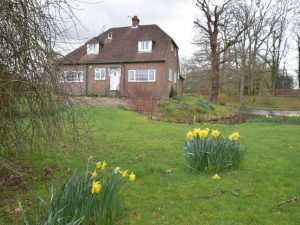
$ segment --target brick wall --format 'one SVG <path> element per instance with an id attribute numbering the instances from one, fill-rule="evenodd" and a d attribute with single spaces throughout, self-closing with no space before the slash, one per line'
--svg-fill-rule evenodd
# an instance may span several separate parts
<path id="1" fill-rule="evenodd" d="M 72 65 L 64 65 L 61 69 L 61 73 L 64 71 L 82 71 L 83 73 L 83 82 L 61 82 L 62 89 L 67 93 L 73 95 L 84 95 L 85 93 L 85 84 L 86 86 L 85 80 L 86 66 L 84 65 L 80 65 L 76 66 Z M 61 74 L 58 75 L 61 76 Z"/>
<path id="2" fill-rule="evenodd" d="M 143 92 L 143 94 L 146 94 L 145 92 L 151 92 L 151 96 L 156 99 L 169 97 L 168 96 L 168 91 L 166 71 L 166 64 L 164 63 L 137 63 L 133 64 L 127 64 L 123 65 L 122 69 L 121 82 L 120 80 L 121 88 L 121 96 L 129 97 L 131 98 L 136 96 L 134 95 L 142 94 L 141 92 Z M 155 69 L 156 71 L 156 78 L 155 82 L 128 82 L 128 70 L 135 70 L 137 69 Z"/>
<path id="3" fill-rule="evenodd" d="M 178 50 L 175 46 L 173 42 L 170 41 L 169 46 L 166 50 L 165 56 L 166 58 L 166 77 L 168 84 L 168 92 L 169 94 L 172 85 L 178 92 L 178 85 L 179 81 L 178 77 L 179 75 L 178 56 Z M 173 69 L 172 70 L 172 81 L 169 81 L 169 68 Z M 176 82 L 175 83 L 174 76 L 174 72 L 178 73 L 177 74 L 176 78 Z M 173 44 L 173 52 L 172 49 L 171 44 L 172 46 Z"/>
<path id="4" fill-rule="evenodd" d="M 82 65 L 77 66 L 69 65 L 64 65 L 61 71 L 72 71 L 77 70 L 83 72 L 83 82 L 67 82 L 61 83 L 67 92 L 76 95 L 85 95 L 83 94 L 102 96 L 107 96 L 110 90 L 110 82 L 109 69 L 112 67 L 117 67 L 121 68 L 120 87 L 120 96 L 133 97 L 137 94 L 137 90 L 145 92 L 151 92 L 151 96 L 156 99 L 164 98 L 168 98 L 172 84 L 177 90 L 179 84 L 178 73 L 179 75 L 178 66 L 178 54 L 177 49 L 173 44 L 173 51 L 171 51 L 171 41 L 170 46 L 165 52 L 166 58 L 166 63 L 131 63 L 115 65 L 117 64 L 104 64 Z M 138 69 L 156 69 L 156 78 L 155 82 L 128 82 L 128 70 L 135 70 Z M 95 68 L 105 68 L 105 80 L 95 80 Z M 172 68 L 172 81 L 169 81 L 169 68 Z M 177 72 L 176 83 L 174 79 L 174 72 Z M 87 79 L 88 85 L 85 84 Z M 86 80 L 86 72 L 88 76 Z"/>
<path id="5" fill-rule="evenodd" d="M 110 65 L 89 65 L 88 68 L 88 95 L 107 96 L 109 92 L 110 88 L 110 82 L 109 71 Z M 95 69 L 97 68 L 105 68 L 105 79 L 103 80 L 95 80 Z"/>

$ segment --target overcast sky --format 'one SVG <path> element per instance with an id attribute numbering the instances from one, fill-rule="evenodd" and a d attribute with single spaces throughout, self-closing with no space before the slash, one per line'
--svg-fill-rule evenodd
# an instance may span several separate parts
<path id="1" fill-rule="evenodd" d="M 131 26 L 131 19 L 135 14 L 139 17 L 141 25 L 152 24 L 156 24 L 160 27 L 173 38 L 179 47 L 179 53 L 180 57 L 190 57 L 197 48 L 192 42 L 196 32 L 195 31 L 193 23 L 198 15 L 199 17 L 199 10 L 195 5 L 196 0 L 104 0 L 101 2 L 97 0 L 87 0 L 87 2 L 99 2 L 95 4 L 78 3 L 79 10 L 75 10 L 76 15 L 83 25 L 77 25 L 79 38 L 84 42 L 91 38 L 100 34 L 103 28 L 107 30 L 113 27 Z M 297 68 L 297 51 L 292 50 L 287 56 L 285 60 L 288 71 L 293 73 Z M 296 43 L 292 43 L 292 49 L 297 49 Z"/>
<path id="2" fill-rule="evenodd" d="M 196 17 L 197 9 L 195 5 L 195 0 L 104 0 L 100 3 L 96 4 L 87 4 L 83 3 L 79 5 L 80 10 L 75 10 L 76 15 L 84 27 L 78 26 L 78 30 L 79 38 L 85 40 L 89 39 L 100 34 L 103 27 L 107 30 L 113 27 L 131 26 L 131 17 L 137 15 L 140 20 L 140 25 L 152 24 L 156 24 L 160 27 L 173 38 L 179 47 L 179 53 L 181 57 L 184 56 L 188 57 L 192 54 L 196 47 L 191 44 L 194 36 L 194 31 L 193 22 Z"/>

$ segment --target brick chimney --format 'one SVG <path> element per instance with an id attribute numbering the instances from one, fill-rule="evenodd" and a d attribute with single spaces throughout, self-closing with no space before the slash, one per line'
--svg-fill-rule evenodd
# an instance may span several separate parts
<path id="1" fill-rule="evenodd" d="M 132 28 L 137 28 L 139 25 L 139 20 L 137 16 L 133 16 L 135 17 L 132 17 Z"/>

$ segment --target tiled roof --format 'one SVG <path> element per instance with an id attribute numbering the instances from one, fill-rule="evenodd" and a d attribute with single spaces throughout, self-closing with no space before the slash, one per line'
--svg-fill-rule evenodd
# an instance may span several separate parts
<path id="1" fill-rule="evenodd" d="M 76 64 L 99 63 L 113 63 L 132 62 L 161 61 L 165 60 L 166 51 L 170 49 L 170 44 L 172 41 L 177 48 L 177 46 L 170 36 L 166 34 L 163 30 L 156 25 L 141 25 L 136 28 L 126 27 L 112 28 L 96 37 L 92 38 L 83 45 L 61 59 L 60 64 Z M 142 53 L 138 51 L 138 41 L 142 41 L 145 40 L 153 40 L 152 48 L 152 52 Z M 86 45 L 90 43 L 99 43 L 100 49 L 98 54 L 87 54 Z M 112 34 L 112 40 L 108 39 L 108 34 Z"/>

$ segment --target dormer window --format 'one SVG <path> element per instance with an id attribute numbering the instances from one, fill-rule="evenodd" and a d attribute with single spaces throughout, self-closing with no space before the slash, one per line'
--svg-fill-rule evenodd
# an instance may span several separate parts
<path id="1" fill-rule="evenodd" d="M 152 50 L 152 41 L 150 40 L 146 40 L 144 41 L 139 41 L 138 44 L 138 51 L 141 52 L 151 52 Z"/>
<path id="2" fill-rule="evenodd" d="M 99 52 L 99 44 L 97 43 L 93 43 L 91 44 L 87 44 L 87 54 L 98 54 Z"/>
<path id="3" fill-rule="evenodd" d="M 108 34 L 108 39 L 112 39 L 112 32 Z"/>

